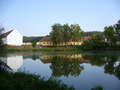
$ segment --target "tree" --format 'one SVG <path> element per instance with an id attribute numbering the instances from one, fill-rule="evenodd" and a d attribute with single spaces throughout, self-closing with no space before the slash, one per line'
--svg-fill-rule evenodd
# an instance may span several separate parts
<path id="1" fill-rule="evenodd" d="M 71 36 L 73 41 L 75 42 L 79 40 L 81 38 L 82 30 L 78 24 L 71 24 L 70 29 L 71 27 L 72 35 Z"/>
<path id="2" fill-rule="evenodd" d="M 34 51 L 37 44 L 34 40 L 32 43 L 32 47 L 34 48 Z"/>
<path id="3" fill-rule="evenodd" d="M 34 41 L 38 42 L 44 37 L 42 36 L 34 36 L 36 37 L 32 36 L 31 37 L 23 36 L 23 37 L 23 42 L 33 42 Z"/>
<path id="4" fill-rule="evenodd" d="M 102 34 L 95 34 L 97 35 L 92 35 L 91 38 L 92 41 L 101 42 L 105 40 L 105 39 Z"/>
<path id="5" fill-rule="evenodd" d="M 98 34 L 102 34 L 102 32 L 100 31 L 88 31 L 86 32 L 85 32 L 81 35 L 84 37 L 86 37 Z"/>
<path id="6" fill-rule="evenodd" d="M 53 44 L 57 45 L 58 48 L 58 45 L 61 41 L 62 40 L 61 36 L 61 32 L 62 28 L 61 24 L 58 23 L 51 26 L 52 28 L 52 32 L 51 30 L 50 34 L 52 38 Z"/>
<path id="7" fill-rule="evenodd" d="M 105 45 L 104 40 L 105 42 L 105 39 L 102 34 L 95 34 L 97 35 L 93 35 L 91 36 L 92 48 L 95 49 L 102 49 Z"/>
<path id="8" fill-rule="evenodd" d="M 83 44 L 82 45 L 82 49 L 85 50 L 92 50 L 92 42 L 89 40 L 85 40 Z"/>
<path id="9" fill-rule="evenodd" d="M 103 34 L 95 34 L 97 35 L 92 35 L 90 40 L 84 41 L 84 43 L 82 45 L 82 49 L 85 50 L 99 50 L 104 48 L 108 46 L 106 42 L 103 41 L 105 41 L 105 37 L 104 39 Z"/>
<path id="10" fill-rule="evenodd" d="M 110 39 L 111 42 L 111 39 L 114 35 L 114 28 L 115 27 L 111 26 L 106 27 L 108 26 L 104 27 L 104 34 L 106 38 Z"/>
<path id="11" fill-rule="evenodd" d="M 117 35 L 119 36 L 119 41 L 120 39 L 120 19 L 117 24 L 114 25 L 115 30 Z"/>
<path id="12" fill-rule="evenodd" d="M 68 24 L 64 24 L 62 27 L 62 35 L 65 42 L 67 48 L 67 42 L 69 42 L 71 38 L 71 33 L 72 35 L 71 31 L 72 33 L 70 26 Z"/>
<path id="13" fill-rule="evenodd" d="M 71 24 L 70 26 L 67 24 L 62 25 L 58 23 L 51 26 L 52 28 L 52 32 L 51 30 L 50 35 L 52 38 L 53 44 L 57 45 L 58 48 L 58 44 L 62 41 L 66 42 L 65 43 L 66 48 L 67 46 L 67 44 L 70 40 L 71 38 L 74 42 L 77 41 L 81 38 L 82 31 L 83 32 L 78 24 Z"/>
<path id="14" fill-rule="evenodd" d="M 0 24 L 0 52 L 3 52 L 5 48 L 5 46 L 3 42 L 2 36 L 4 29 Z"/>
<path id="15" fill-rule="evenodd" d="M 117 45 L 116 44 L 118 40 L 119 39 L 115 36 L 111 38 L 111 41 L 113 45 Z"/>

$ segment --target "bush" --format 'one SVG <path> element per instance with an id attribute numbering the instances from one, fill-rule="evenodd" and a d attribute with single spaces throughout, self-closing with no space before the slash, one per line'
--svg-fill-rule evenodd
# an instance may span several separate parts
<path id="1" fill-rule="evenodd" d="M 2 67 L 0 64 L 0 90 L 72 90 L 76 89 L 72 86 L 68 87 L 69 86 L 65 84 L 61 81 L 53 78 L 51 78 L 47 80 L 46 80 L 39 75 L 31 74 L 28 72 L 19 72 L 13 73 L 6 71 L 8 70 L 4 68 L 6 67 Z"/>

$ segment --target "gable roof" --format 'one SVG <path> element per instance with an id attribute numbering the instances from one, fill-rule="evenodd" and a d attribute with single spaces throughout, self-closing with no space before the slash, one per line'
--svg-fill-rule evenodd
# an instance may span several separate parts
<path id="1" fill-rule="evenodd" d="M 48 41 L 52 42 L 52 37 L 43 37 L 40 41 L 40 42 L 44 41 Z M 63 42 L 66 40 L 62 39 L 62 43 Z M 70 41 L 72 41 L 71 39 Z"/>
<path id="2" fill-rule="evenodd" d="M 40 42 L 45 41 L 52 41 L 51 38 L 52 37 L 43 37 L 40 41 Z"/>
<path id="3" fill-rule="evenodd" d="M 14 30 L 12 30 L 10 31 L 9 31 L 1 35 L 3 39 L 4 38 L 6 37 Z"/>
<path id="4" fill-rule="evenodd" d="M 88 39 L 92 38 L 90 37 L 84 37 L 82 38 Z"/>
<path id="5" fill-rule="evenodd" d="M 52 42 L 52 37 L 43 37 L 40 41 L 40 42 L 44 41 L 48 41 Z M 69 42 L 72 42 L 74 40 L 70 39 Z M 62 37 L 62 42 L 64 42 L 65 41 Z M 77 40 L 80 41 L 82 40 Z"/>

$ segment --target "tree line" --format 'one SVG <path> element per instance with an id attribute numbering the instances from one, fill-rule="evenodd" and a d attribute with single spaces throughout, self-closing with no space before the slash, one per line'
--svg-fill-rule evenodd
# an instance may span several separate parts
<path id="1" fill-rule="evenodd" d="M 78 24 L 70 24 L 72 25 L 64 24 L 62 25 L 58 23 L 56 23 L 50 27 L 52 28 L 52 29 L 49 35 L 46 35 L 52 37 L 53 44 L 57 46 L 58 48 L 58 44 L 62 42 L 63 41 L 64 41 L 67 48 L 67 43 L 71 40 L 75 42 L 82 38 L 83 37 L 90 36 L 91 38 L 92 39 L 88 41 L 84 41 L 84 43 L 82 45 L 82 49 L 85 50 L 101 49 L 102 49 L 109 46 L 109 45 L 113 46 L 111 45 L 116 45 L 117 41 L 119 41 L 120 39 L 120 20 L 115 24 L 110 26 L 106 26 L 105 25 L 104 30 L 103 32 L 99 31 L 92 31 L 84 32 Z M 23 40 L 25 42 L 36 42 L 40 41 L 43 37 L 25 37 L 24 35 Z"/>
<path id="2" fill-rule="evenodd" d="M 44 37 L 45 37 L 46 36 L 27 36 L 23 36 L 23 42 L 34 42 L 32 41 L 38 42 Z M 86 37 L 91 36 L 95 34 L 102 34 L 104 32 L 98 31 L 85 31 L 87 32 L 82 32 L 81 37 Z M 47 36 L 46 37 L 50 37 L 52 35 L 45 35 Z"/>
<path id="3" fill-rule="evenodd" d="M 109 26 L 104 27 L 104 30 L 102 34 L 95 34 L 91 36 L 91 40 L 87 41 L 84 41 L 83 45 L 82 43 L 82 49 L 85 50 L 90 50 L 105 49 L 110 49 L 114 47 L 115 50 L 115 48 L 119 49 L 120 46 L 118 45 L 120 44 L 116 45 L 119 40 L 120 43 L 120 19 L 116 24 Z"/>
<path id="4" fill-rule="evenodd" d="M 85 32 L 84 30 L 84 34 L 83 32 L 82 37 L 91 37 L 92 35 L 99 34 L 103 34 L 103 32 L 99 31 L 87 31 Z"/>
<path id="5" fill-rule="evenodd" d="M 38 42 L 44 37 L 42 36 L 30 36 L 32 37 L 23 36 L 23 42 L 34 42 L 32 41 L 37 42 Z"/>
<path id="6" fill-rule="evenodd" d="M 80 40 L 78 39 L 82 39 L 80 38 L 86 36 L 91 36 L 91 40 L 89 41 L 85 41 L 82 46 L 82 49 L 86 50 L 89 49 L 99 49 L 104 47 L 108 45 L 108 44 L 111 45 L 116 45 L 117 41 L 120 41 L 120 19 L 116 24 L 109 26 L 104 27 L 104 31 L 102 32 L 96 31 L 88 32 L 84 32 L 78 24 L 70 24 L 72 25 L 64 24 L 62 25 L 58 23 L 56 23 L 50 27 L 52 28 L 52 29 L 49 35 L 46 35 L 52 37 L 53 44 L 57 46 L 58 48 L 58 44 L 64 40 L 64 41 L 67 47 L 67 44 L 70 40 L 75 41 L 73 42 Z M 36 42 L 40 41 L 43 37 L 44 36 L 32 37 L 28 37 L 24 36 L 23 38 L 23 42 Z M 2 39 L 2 37 L 0 37 L 0 46 L 1 48 L 4 47 Z M 4 30 L 4 28 L 2 27 L 0 27 L 0 36 Z M 107 43 L 104 41 L 109 41 L 110 43 L 107 42 Z"/>
<path id="7" fill-rule="evenodd" d="M 77 24 L 70 24 L 72 25 L 64 24 L 62 25 L 58 23 L 55 24 L 51 26 L 52 28 L 52 32 L 51 30 L 50 35 L 52 38 L 53 44 L 57 46 L 58 48 L 58 44 L 61 42 L 62 42 L 63 39 L 67 48 L 67 42 L 71 41 L 69 40 L 72 39 L 72 41 L 76 41 L 80 39 L 83 32 L 79 25 Z"/>

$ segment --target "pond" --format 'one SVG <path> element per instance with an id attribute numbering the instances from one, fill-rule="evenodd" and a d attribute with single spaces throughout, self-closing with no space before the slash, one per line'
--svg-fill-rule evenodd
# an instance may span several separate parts
<path id="1" fill-rule="evenodd" d="M 56 52 L 52 53 L 40 52 L 15 52 L 7 53 L 6 55 L 2 60 L 10 70 L 14 72 L 21 71 L 28 71 L 31 73 L 39 74 L 40 75 L 46 79 L 48 79 L 51 77 L 62 80 L 65 84 L 70 85 L 68 86 L 73 85 L 76 89 L 77 90 L 90 90 L 95 87 L 98 86 L 102 87 L 105 90 L 120 90 L 120 52 L 118 51 L 116 52 L 86 52 L 82 53 L 70 52 Z"/>

